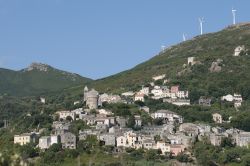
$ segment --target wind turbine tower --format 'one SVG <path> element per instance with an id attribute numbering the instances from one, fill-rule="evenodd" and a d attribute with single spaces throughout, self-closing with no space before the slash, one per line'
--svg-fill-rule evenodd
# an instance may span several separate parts
<path id="1" fill-rule="evenodd" d="M 183 34 L 183 40 L 185 43 L 186 40 L 186 36 L 184 32 Z"/>
<path id="2" fill-rule="evenodd" d="M 238 11 L 232 8 L 233 21 L 233 25 L 237 24 L 236 23 L 236 11 Z"/>
<path id="3" fill-rule="evenodd" d="M 199 18 L 200 28 L 200 33 L 202 36 L 203 32 L 203 28 L 204 18 L 202 17 L 203 18 Z"/>
<path id="4" fill-rule="evenodd" d="M 164 51 L 166 48 L 166 46 L 162 45 L 161 47 L 161 51 Z"/>

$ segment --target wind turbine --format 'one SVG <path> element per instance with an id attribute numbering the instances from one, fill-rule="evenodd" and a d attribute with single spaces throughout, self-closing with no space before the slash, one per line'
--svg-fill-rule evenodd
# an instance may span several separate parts
<path id="1" fill-rule="evenodd" d="M 184 32 L 183 34 L 183 40 L 185 43 L 186 40 L 186 36 Z"/>
<path id="2" fill-rule="evenodd" d="M 238 11 L 232 8 L 233 21 L 233 25 L 237 24 L 236 23 L 236 11 Z"/>
<path id="3" fill-rule="evenodd" d="M 199 18 L 200 28 L 200 33 L 202 36 L 203 32 L 203 28 L 204 18 L 202 17 L 203 18 Z"/>
<path id="4" fill-rule="evenodd" d="M 162 45 L 161 47 L 161 51 L 164 51 L 166 47 L 167 46 Z"/>

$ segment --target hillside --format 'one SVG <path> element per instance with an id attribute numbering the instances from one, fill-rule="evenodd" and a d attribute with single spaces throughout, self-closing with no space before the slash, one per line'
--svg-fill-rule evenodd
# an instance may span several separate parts
<path id="1" fill-rule="evenodd" d="M 163 52 L 149 60 L 131 69 L 106 78 L 100 79 L 92 83 L 92 86 L 101 91 L 120 92 L 128 90 L 138 89 L 142 85 L 152 81 L 152 76 L 162 74 L 166 74 L 166 78 L 171 80 L 169 84 L 179 84 L 184 88 L 190 89 L 194 96 L 207 95 L 217 97 L 223 94 L 237 92 L 242 93 L 246 99 L 250 93 L 250 58 L 249 51 L 241 52 L 242 56 L 234 57 L 233 55 L 236 47 L 244 45 L 246 49 L 250 49 L 250 24 L 246 23 L 247 24 L 239 24 L 235 26 L 231 26 L 219 32 L 202 35 L 168 48 Z M 188 57 L 195 57 L 195 60 L 199 62 L 192 66 L 187 65 L 187 61 Z M 222 69 L 218 72 L 209 70 L 212 64 Z"/>
<path id="2" fill-rule="evenodd" d="M 28 68 L 17 71 L 10 70 L 6 69 L 0 69 L 0 94 L 7 94 L 17 96 L 34 95 L 49 92 L 62 90 L 62 89 L 87 83 L 92 79 L 84 78 L 79 75 L 59 70 L 52 67 L 48 65 L 39 63 L 32 63 Z"/>

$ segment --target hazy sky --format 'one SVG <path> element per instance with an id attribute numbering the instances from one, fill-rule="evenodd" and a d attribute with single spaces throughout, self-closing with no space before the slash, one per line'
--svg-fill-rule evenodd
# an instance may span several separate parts
<path id="1" fill-rule="evenodd" d="M 0 0 L 0 67 L 18 70 L 27 66 L 32 62 L 39 62 L 46 63 L 60 69 L 76 73 L 93 78 L 101 78 L 131 68 L 137 64 L 149 59 L 158 53 L 162 45 L 168 46 L 181 42 L 183 33 L 186 33 L 188 38 L 198 35 L 199 31 L 198 17 L 205 17 L 204 29 L 204 33 L 217 31 L 222 29 L 232 23 L 232 15 L 231 10 L 233 6 L 237 11 L 237 22 L 245 22 L 250 21 L 250 0 L 206 0 L 164 0 L 56 0 Z"/>

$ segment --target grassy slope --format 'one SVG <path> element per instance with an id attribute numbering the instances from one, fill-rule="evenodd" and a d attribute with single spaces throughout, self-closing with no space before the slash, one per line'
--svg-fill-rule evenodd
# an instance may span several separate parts
<path id="1" fill-rule="evenodd" d="M 152 76 L 164 73 L 166 73 L 168 78 L 170 78 L 174 81 L 171 83 L 178 83 L 189 88 L 196 87 L 200 88 L 200 91 L 208 92 L 210 84 L 217 81 L 218 88 L 223 88 L 223 91 L 231 92 L 235 90 L 241 91 L 237 85 L 238 83 L 246 85 L 250 84 L 250 56 L 234 57 L 232 55 L 235 48 L 240 45 L 244 45 L 250 50 L 250 24 L 246 24 L 238 27 L 230 27 L 218 32 L 196 37 L 194 39 L 181 43 L 170 48 L 164 53 L 162 53 L 143 63 L 131 69 L 106 78 L 95 81 L 92 85 L 100 91 L 105 91 L 120 92 L 126 90 L 132 89 L 146 83 L 146 82 L 150 81 Z M 189 69 L 193 72 L 185 72 L 181 77 L 177 77 L 177 73 L 183 70 L 183 64 L 187 63 L 187 58 L 191 56 L 196 57 L 197 60 L 201 61 L 202 65 L 196 65 Z M 213 61 L 219 58 L 224 60 L 223 64 L 222 71 L 218 73 L 210 73 L 208 69 Z M 229 85 L 229 87 L 225 87 L 224 84 Z"/>
<path id="2" fill-rule="evenodd" d="M 100 166 L 109 164 L 113 163 L 122 163 L 122 164 L 127 166 L 131 165 L 138 166 L 150 165 L 159 166 L 167 166 L 171 164 L 167 162 L 153 161 L 148 161 L 144 159 L 131 159 L 133 158 L 126 156 L 128 155 L 120 155 L 120 157 L 112 155 L 104 154 L 102 153 L 101 155 L 100 153 L 96 155 L 92 155 L 82 154 L 80 158 L 80 163 L 82 164 L 89 165 L 90 163 L 96 165 L 96 166 Z M 61 165 L 64 166 L 71 166 L 72 164 L 73 163 L 77 164 L 79 163 L 79 159 L 69 159 L 69 158 Z"/>

